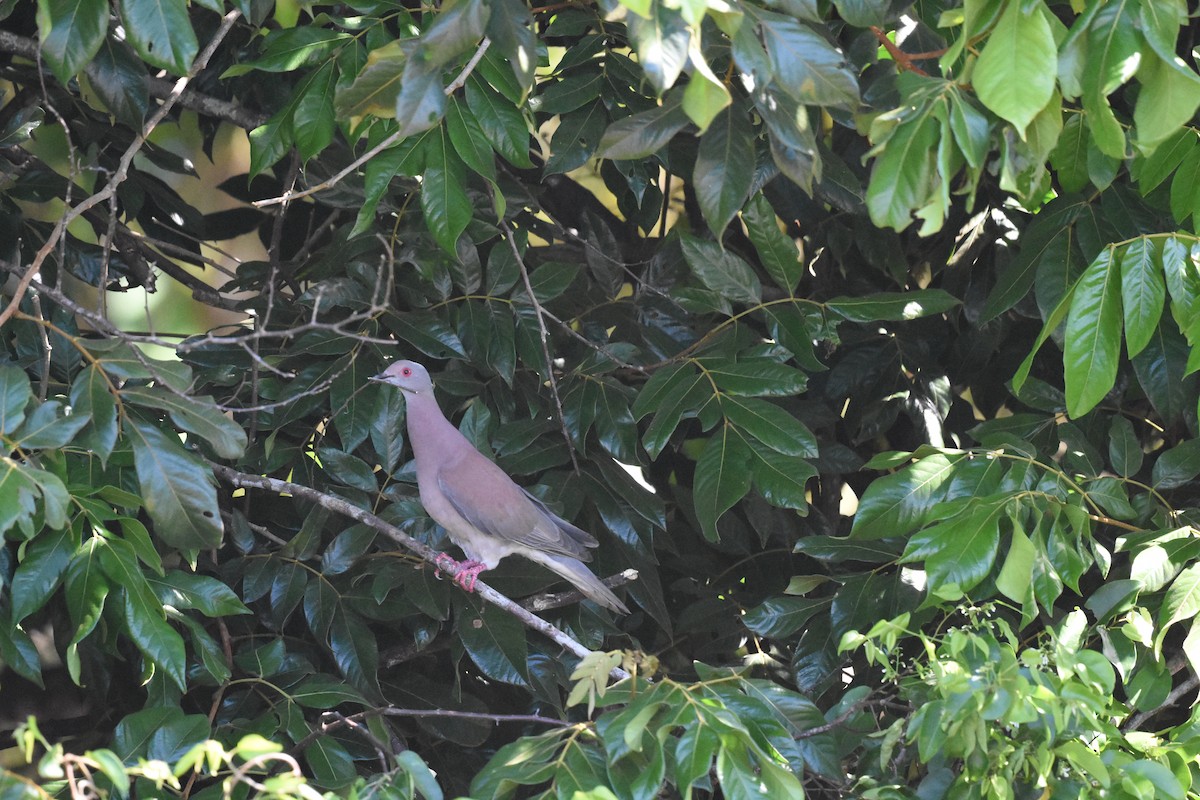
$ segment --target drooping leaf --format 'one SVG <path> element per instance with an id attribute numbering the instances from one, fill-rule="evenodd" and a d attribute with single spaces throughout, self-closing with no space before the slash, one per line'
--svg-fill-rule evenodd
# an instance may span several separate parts
<path id="1" fill-rule="evenodd" d="M 65 84 L 88 64 L 103 44 L 108 25 L 108 3 L 103 0 L 38 0 L 37 21 L 41 54 L 59 80 Z"/>
<path id="2" fill-rule="evenodd" d="M 119 0 L 118 6 L 130 42 L 145 61 L 179 75 L 186 75 L 199 50 L 197 39 L 189 18 L 185 0 Z"/>
<path id="3" fill-rule="evenodd" d="M 720 240 L 726 227 L 746 201 L 755 178 L 753 132 L 744 109 L 735 105 L 727 108 L 716 118 L 700 140 L 693 176 L 693 185 L 701 211 L 713 235 Z"/>
<path id="4" fill-rule="evenodd" d="M 1057 70 L 1057 49 L 1049 22 L 1044 15 L 1041 3 L 1009 2 L 996 22 L 975 65 L 972 84 L 981 102 L 1001 117 L 1012 122 L 1021 136 L 1029 124 L 1050 99 L 1054 89 Z"/>
<path id="5" fill-rule="evenodd" d="M 696 464 L 695 483 L 695 497 L 696 511 L 704 537 L 711 541 L 718 541 L 717 523 L 721 516 L 750 491 L 751 473 L 749 467 L 751 452 L 744 440 L 731 426 L 722 425 L 709 440 Z"/>
<path id="6" fill-rule="evenodd" d="M 1121 336 L 1121 271 L 1114 261 L 1112 249 L 1105 249 L 1086 270 L 1075 287 L 1066 324 L 1064 358 L 1067 407 L 1072 417 L 1078 418 L 1092 409 L 1113 388 L 1119 363 Z"/>
<path id="7" fill-rule="evenodd" d="M 133 451 L 135 465 L 147 512 L 154 523 L 155 534 L 167 544 L 185 552 L 192 552 L 218 546 L 223 530 L 211 471 L 205 468 L 196 457 L 184 450 L 177 437 L 166 433 L 156 425 L 132 415 L 129 419 L 128 434 Z"/>

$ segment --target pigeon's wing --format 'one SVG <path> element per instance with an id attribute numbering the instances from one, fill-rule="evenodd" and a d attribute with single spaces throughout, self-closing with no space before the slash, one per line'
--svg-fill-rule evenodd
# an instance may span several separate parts
<path id="1" fill-rule="evenodd" d="M 514 544 L 543 552 L 586 560 L 590 558 L 586 548 L 596 546 L 596 541 L 591 535 L 553 514 L 546 505 L 513 482 L 497 465 L 475 451 L 438 470 L 437 481 L 439 489 L 457 513 L 482 533 Z"/>

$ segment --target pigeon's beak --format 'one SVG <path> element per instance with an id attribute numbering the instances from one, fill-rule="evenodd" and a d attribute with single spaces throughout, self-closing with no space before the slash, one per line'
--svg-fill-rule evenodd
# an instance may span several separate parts
<path id="1" fill-rule="evenodd" d="M 379 374 L 368 378 L 368 382 L 388 383 L 383 372 Z"/>

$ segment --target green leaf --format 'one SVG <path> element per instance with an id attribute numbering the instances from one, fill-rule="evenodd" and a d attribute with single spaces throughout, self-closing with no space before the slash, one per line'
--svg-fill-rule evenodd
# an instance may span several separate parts
<path id="1" fill-rule="evenodd" d="M 398 123 L 398 135 L 406 137 L 434 128 L 445 113 L 446 100 L 440 67 L 416 58 L 410 58 L 404 69 L 400 89 L 395 101 L 395 116 Z"/>
<path id="2" fill-rule="evenodd" d="M 46 526 L 53 529 L 63 528 L 68 522 L 67 512 L 70 500 L 66 488 L 58 477 L 52 473 L 16 462 L 0 455 L 0 535 L 6 532 L 16 523 L 28 539 L 37 532 L 33 524 L 33 516 L 37 510 L 37 499 L 41 497 L 43 518 Z"/>
<path id="3" fill-rule="evenodd" d="M 830 602 L 828 598 L 817 598 L 811 599 L 786 596 L 772 598 L 757 606 L 746 611 L 742 618 L 743 624 L 750 630 L 759 635 L 771 638 L 782 638 L 791 636 L 819 611 L 827 608 Z"/>
<path id="4" fill-rule="evenodd" d="M 245 451 L 247 441 L 245 430 L 215 407 L 215 400 L 210 396 L 190 396 L 171 392 L 164 388 L 131 386 L 122 390 L 121 397 L 131 405 L 168 411 L 173 422 L 183 430 L 196 435 L 208 442 L 219 457 L 230 459 L 239 458 Z"/>
<path id="5" fill-rule="evenodd" d="M 494 156 L 483 130 L 463 100 L 456 97 L 450 97 L 446 113 L 446 125 L 450 140 L 455 151 L 466 165 L 478 174 L 492 181 L 496 178 Z"/>
<path id="6" fill-rule="evenodd" d="M 926 524 L 930 513 L 942 500 L 957 469 L 964 456 L 959 454 L 950 455 L 934 453 L 895 473 L 878 478 L 870 483 L 860 501 L 851 530 L 851 537 L 858 539 L 875 539 L 906 535 Z"/>
<path id="7" fill-rule="evenodd" d="M 696 464 L 694 483 L 695 508 L 704 538 L 714 542 L 719 539 L 717 523 L 721 516 L 749 492 L 751 484 L 750 460 L 752 456 L 749 446 L 731 425 L 722 425 L 708 441 Z"/>
<path id="8" fill-rule="evenodd" d="M 1148 152 L 1175 133 L 1191 119 L 1200 104 L 1200 77 L 1172 52 L 1167 62 L 1152 54 L 1144 54 L 1136 76 L 1142 85 L 1134 112 L 1134 119 L 1137 144 L 1144 152 Z"/>
<path id="9" fill-rule="evenodd" d="M 1166 592 L 1159 613 L 1159 637 L 1163 635 L 1168 627 L 1176 623 L 1196 616 L 1200 609 L 1200 564 L 1193 564 L 1184 569 L 1176 578 Z"/>
<path id="10" fill-rule="evenodd" d="M 730 422 L 765 445 L 784 455 L 811 458 L 817 456 L 817 441 L 805 425 L 783 409 L 767 401 L 748 397 L 728 397 L 722 403 L 722 411 Z"/>
<path id="11" fill-rule="evenodd" d="M 484 604 L 481 612 L 465 612 L 461 614 L 457 628 L 463 646 L 481 671 L 490 678 L 519 686 L 529 685 L 528 657 L 525 628 L 514 617 L 488 604 Z"/>
<path id="12" fill-rule="evenodd" d="M 261 55 L 256 58 L 230 66 L 221 75 L 222 79 L 243 75 L 256 70 L 275 73 L 295 71 L 303 67 L 313 67 L 325 61 L 323 67 L 332 66 L 328 60 L 339 47 L 348 42 L 351 38 L 348 34 L 313 25 L 302 25 L 284 29 L 269 31 L 261 43 Z"/>
<path id="13" fill-rule="evenodd" d="M 649 413 L 655 414 L 643 437 L 643 444 L 651 458 L 657 458 L 680 422 L 686 416 L 694 416 L 697 408 L 711 396 L 706 387 L 704 377 L 690 365 L 674 365 L 655 372 L 636 398 L 633 408 L 634 417 L 639 419 Z"/>
<path id="14" fill-rule="evenodd" d="M 155 425 L 135 416 L 129 416 L 128 435 L 133 449 L 134 461 L 147 513 L 153 522 L 156 535 L 169 545 L 187 553 L 219 546 L 223 529 L 211 472 L 195 457 L 185 451 L 176 436 L 167 434 Z"/>
<path id="15" fill-rule="evenodd" d="M 445 128 L 441 128 L 430 138 L 426 156 L 426 164 L 420 196 L 422 210 L 427 224 L 439 245 L 450 254 L 456 253 L 457 242 L 471 220 L 473 209 L 465 190 L 466 172 L 463 162 L 456 154 Z"/>
<path id="16" fill-rule="evenodd" d="M 409 311 L 402 314 L 392 314 L 384 317 L 384 323 L 399 337 L 427 355 L 437 358 L 455 357 L 466 358 L 466 353 L 458 336 L 444 318 L 425 311 Z"/>
<path id="17" fill-rule="evenodd" d="M 420 57 L 432 67 L 439 68 L 475 46 L 483 36 L 492 11 L 491 5 L 483 0 L 450 0 L 442 4 L 432 24 L 422 33 Z"/>
<path id="18" fill-rule="evenodd" d="M 1007 498 L 1000 501 L 974 503 L 965 510 L 912 536 L 901 560 L 905 562 L 924 560 L 932 591 L 949 584 L 955 584 L 962 592 L 967 592 L 985 578 L 994 564 L 1000 537 L 999 523 L 1006 513 Z"/>
<path id="19" fill-rule="evenodd" d="M 230 587 L 213 577 L 172 570 L 159 577 L 151 577 L 148 582 L 162 606 L 170 606 L 180 611 L 196 610 L 211 618 L 252 613 Z"/>
<path id="20" fill-rule="evenodd" d="M 785 15 L 767 11 L 751 6 L 746 9 L 754 19 L 758 36 L 766 52 L 772 73 L 777 84 L 800 104 L 843 108 L 853 110 L 859 105 L 858 82 L 855 75 L 848 67 L 844 54 L 814 30 Z"/>
<path id="21" fill-rule="evenodd" d="M 123 614 L 127 632 L 140 651 L 158 667 L 182 690 L 186 690 L 186 654 L 182 637 L 166 622 L 163 608 L 138 565 L 131 547 L 122 542 L 111 541 L 98 549 L 99 562 L 107 576 L 119 587 Z"/>
<path id="22" fill-rule="evenodd" d="M 72 441 L 80 430 L 90 422 L 89 417 L 77 412 L 66 416 L 59 416 L 59 411 L 63 406 L 57 401 L 48 401 L 38 405 L 22 426 L 14 432 L 13 437 L 17 445 L 25 449 L 55 449 L 63 447 Z"/>
<path id="23" fill-rule="evenodd" d="M 747 232 L 763 266 L 778 286 L 790 294 L 794 291 L 805 270 L 795 243 L 780 230 L 775 211 L 762 193 L 752 197 L 742 210 L 742 219 L 746 226 Z"/>
<path id="24" fill-rule="evenodd" d="M 27 547 L 24 555 L 11 580 L 11 620 L 17 625 L 29 615 L 42 607 L 57 587 L 64 576 L 78 542 L 78 537 L 68 525 L 59 531 L 47 531 L 36 537 Z"/>
<path id="25" fill-rule="evenodd" d="M 1037 553 L 1035 546 L 1027 535 L 1018 527 L 1013 527 L 1009 549 L 1003 565 L 996 579 L 996 587 L 999 592 L 1015 602 L 1022 603 L 1030 596 L 1032 585 L 1034 564 Z"/>
<path id="26" fill-rule="evenodd" d="M 902 232 L 911 223 L 914 210 L 926 205 L 933 179 L 937 173 L 935 161 L 939 131 L 936 121 L 926 114 L 899 124 L 884 145 L 876 145 L 877 156 L 872 167 L 866 197 L 867 206 L 872 222 L 879 227 L 889 227 Z"/>
<path id="27" fill-rule="evenodd" d="M 294 138 L 301 159 L 307 162 L 332 143 L 336 127 L 334 104 L 336 77 L 333 62 L 328 62 L 311 74 L 305 88 L 296 105 L 293 117 Z"/>
<path id="28" fill-rule="evenodd" d="M 407 59 L 398 45 L 389 45 L 372 51 L 362 69 L 348 87 L 339 87 L 335 99 L 335 108 L 340 117 L 368 115 L 390 116 L 394 114 Z"/>
<path id="29" fill-rule="evenodd" d="M 350 755 L 337 739 L 330 737 L 319 737 L 304 749 L 304 758 L 312 772 L 315 783 L 321 787 L 337 788 L 349 785 L 355 778 L 355 768 Z"/>
<path id="30" fill-rule="evenodd" d="M 755 174 L 755 152 L 752 128 L 744 109 L 738 105 L 729 107 L 719 114 L 701 138 L 696 158 L 692 184 L 698 205 L 710 229 L 719 242 L 729 223 L 745 203 L 751 190 Z"/>
<path id="31" fill-rule="evenodd" d="M 1105 248 L 1085 271 L 1075 287 L 1066 324 L 1064 358 L 1067 407 L 1070 416 L 1077 418 L 1087 413 L 1108 394 L 1115 382 L 1119 362 L 1121 339 L 1121 300 L 1120 271 L 1113 262 L 1113 248 Z"/>
<path id="32" fill-rule="evenodd" d="M 1137 437 L 1132 424 L 1127 418 L 1121 415 L 1114 415 L 1109 430 L 1109 461 L 1115 471 L 1122 476 L 1131 477 L 1140 470 L 1144 456 L 1141 444 Z"/>
<path id="33" fill-rule="evenodd" d="M 999 116 L 1011 122 L 1022 137 L 1030 122 L 1050 100 L 1055 86 L 1058 54 L 1053 35 L 1040 1 L 1032 3 L 1014 0 L 1009 2 L 988 37 L 972 73 L 972 84 L 981 102 Z"/>
<path id="34" fill-rule="evenodd" d="M 631 43 L 638 55 L 638 62 L 659 97 L 675 83 L 687 61 L 690 36 L 689 30 L 678 9 L 661 0 L 650 0 L 648 17 L 634 15 L 627 18 Z"/>
<path id="35" fill-rule="evenodd" d="M 721 80 L 715 75 L 699 50 L 699 35 L 697 31 L 692 38 L 691 62 L 693 66 L 693 70 L 683 94 L 682 107 L 687 116 L 697 127 L 700 133 L 704 133 L 720 111 L 730 105 L 732 98 L 729 90 Z"/>
<path id="36" fill-rule="evenodd" d="M 1166 289 L 1161 267 L 1161 256 L 1156 242 L 1146 238 L 1140 238 L 1129 244 L 1121 256 L 1121 290 L 1125 321 L 1126 348 L 1130 357 L 1135 356 L 1145 348 L 1156 330 L 1163 310 Z"/>
<path id="37" fill-rule="evenodd" d="M 772 449 L 763 447 L 752 447 L 752 468 L 754 485 L 768 503 L 780 507 L 805 512 L 809 505 L 806 486 L 809 479 L 818 475 L 816 467 L 800 457 L 787 455 Z"/>
<path id="38" fill-rule="evenodd" d="M 941 289 L 925 289 L 907 292 L 884 292 L 853 297 L 836 297 L 825 304 L 827 309 L 853 322 L 893 321 L 910 320 L 944 312 L 961 303 L 958 299 Z"/>
<path id="39" fill-rule="evenodd" d="M 721 248 L 718 244 L 702 240 L 688 234 L 681 234 L 679 239 L 685 259 L 695 275 L 711 290 L 731 300 L 755 305 L 761 302 L 762 289 L 761 284 L 750 265 L 729 250 Z"/>
<path id="40" fill-rule="evenodd" d="M 608 119 L 603 103 L 598 100 L 563 116 L 552 140 L 551 154 L 545 168 L 546 174 L 565 173 L 583 166 L 593 155 L 598 147 L 606 127 Z"/>
<path id="41" fill-rule="evenodd" d="M 870 564 L 879 564 L 897 559 L 901 553 L 900 548 L 889 543 L 874 541 L 862 541 L 841 537 L 816 535 L 802 537 L 793 548 L 795 552 L 802 553 L 816 559 L 832 563 L 841 563 L 845 561 L 857 561 Z"/>
<path id="42" fill-rule="evenodd" d="M 119 0 L 118 5 L 128 39 L 143 60 L 153 65 L 182 76 L 187 74 L 199 50 L 198 43 L 189 18 L 185 0 Z"/>
<path id="43" fill-rule="evenodd" d="M 61 83 L 65 85 L 92 60 L 104 42 L 108 24 L 109 4 L 104 0 L 37 0 L 37 22 L 41 54 Z"/>
<path id="44" fill-rule="evenodd" d="M 100 366 L 91 363 L 78 373 L 71 386 L 71 407 L 77 415 L 90 417 L 90 425 L 78 441 L 106 462 L 116 443 L 116 402 L 109 390 L 109 379 Z"/>
<path id="45" fill-rule="evenodd" d="M 10 364 L 0 365 L 0 433 L 7 435 L 15 431 L 25 418 L 24 409 L 33 398 L 33 394 L 29 379 L 22 369 Z"/>
<path id="46" fill-rule="evenodd" d="M 747 359 L 736 363 L 727 359 L 702 359 L 699 363 L 709 379 L 715 382 L 720 390 L 732 395 L 752 397 L 775 396 L 791 396 L 801 393 L 807 384 L 807 376 L 796 368 L 768 359 Z"/>
<path id="47" fill-rule="evenodd" d="M 1186 485 L 1200 473 L 1200 439 L 1189 439 L 1161 453 L 1153 466 L 1151 485 L 1158 490 L 1167 490 Z"/>
<path id="48" fill-rule="evenodd" d="M 522 113 L 477 76 L 472 74 L 466 85 L 466 95 L 467 103 L 494 150 L 514 166 L 522 168 L 533 167 L 529 154 L 529 129 Z"/>
<path id="49" fill-rule="evenodd" d="M 669 140 L 687 124 L 689 120 L 682 107 L 681 100 L 671 94 L 663 102 L 661 106 L 617 120 L 606 129 L 600 142 L 597 156 L 618 160 L 644 159 L 652 156 L 665 146 Z"/>

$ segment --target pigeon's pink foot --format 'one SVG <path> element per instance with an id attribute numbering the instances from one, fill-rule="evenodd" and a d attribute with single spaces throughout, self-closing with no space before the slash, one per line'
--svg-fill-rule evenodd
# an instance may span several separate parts
<path id="1" fill-rule="evenodd" d="M 468 560 L 458 564 L 459 571 L 455 578 L 457 584 L 469 593 L 473 592 L 480 573 L 489 568 L 482 562 L 472 560 Z"/>

